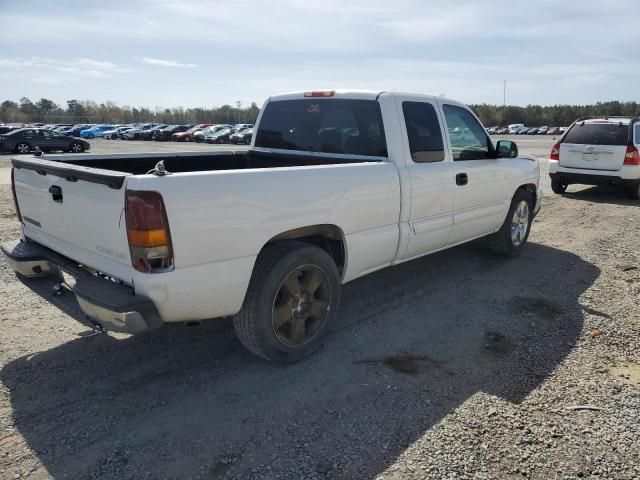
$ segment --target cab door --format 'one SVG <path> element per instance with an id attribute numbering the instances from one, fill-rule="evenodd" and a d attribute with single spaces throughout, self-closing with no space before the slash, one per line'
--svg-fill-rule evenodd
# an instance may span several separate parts
<path id="1" fill-rule="evenodd" d="M 452 156 L 453 173 L 455 185 L 454 192 L 454 202 L 453 225 L 448 243 L 452 245 L 476 238 L 496 231 L 504 221 L 514 192 L 510 176 L 513 172 L 509 164 L 514 162 L 510 159 L 497 158 L 488 135 L 475 115 L 466 107 L 441 100 L 440 105 L 446 125 L 446 136 Z"/>
<path id="2" fill-rule="evenodd" d="M 396 101 L 404 146 L 405 163 L 408 173 L 410 193 L 409 226 L 408 239 L 405 248 L 399 250 L 399 257 L 405 260 L 443 248 L 447 243 L 453 221 L 453 194 L 454 187 L 451 159 L 445 147 L 441 117 L 436 103 L 425 97 L 409 95 L 405 97 L 397 96 Z"/>

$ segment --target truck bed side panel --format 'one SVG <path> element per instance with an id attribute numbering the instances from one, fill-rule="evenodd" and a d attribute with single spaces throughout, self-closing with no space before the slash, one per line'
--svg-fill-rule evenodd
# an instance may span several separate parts
<path id="1" fill-rule="evenodd" d="M 269 240 L 281 233 L 310 225 L 333 224 L 342 229 L 347 245 L 347 263 L 343 279 L 347 281 L 375 268 L 389 264 L 395 255 L 397 247 L 400 192 L 397 169 L 393 163 L 374 162 L 366 163 L 253 170 L 185 173 L 164 177 L 148 176 L 128 177 L 127 187 L 136 190 L 154 190 L 161 193 L 165 201 L 174 250 L 175 272 L 155 276 L 135 273 L 136 290 L 154 299 L 165 321 L 176 318 L 175 313 L 196 310 L 211 317 L 236 313 L 241 306 L 256 256 Z M 215 272 L 220 278 L 207 278 L 207 271 Z M 374 239 L 374 244 L 362 243 L 364 238 Z M 161 286 L 164 281 L 171 282 L 171 288 Z M 241 295 L 229 295 L 233 291 L 241 291 Z M 197 275 L 187 274 L 186 271 L 202 273 Z"/>

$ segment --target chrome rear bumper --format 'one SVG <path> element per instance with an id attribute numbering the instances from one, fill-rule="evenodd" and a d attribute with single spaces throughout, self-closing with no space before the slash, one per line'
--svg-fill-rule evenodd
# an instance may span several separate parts
<path id="1" fill-rule="evenodd" d="M 128 286 L 94 274 L 71 260 L 35 242 L 18 240 L 3 243 L 0 248 L 12 269 L 24 278 L 23 282 L 27 285 L 36 277 L 51 277 L 52 285 L 64 283 L 62 271 L 73 277 L 75 285 L 67 285 L 69 294 L 73 294 L 82 312 L 92 321 L 108 331 L 136 334 L 161 326 L 162 322 L 155 306 L 151 300 L 144 296 L 136 295 L 134 289 Z M 51 298 L 43 297 L 49 301 L 55 304 Z"/>

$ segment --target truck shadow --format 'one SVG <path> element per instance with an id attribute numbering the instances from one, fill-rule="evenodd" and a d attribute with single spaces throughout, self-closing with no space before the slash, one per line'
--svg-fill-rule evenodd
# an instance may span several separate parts
<path id="1" fill-rule="evenodd" d="M 579 200 L 594 203 L 602 203 L 620 205 L 639 206 L 640 202 L 627 197 L 623 188 L 605 185 L 588 187 L 580 190 L 571 190 L 562 195 L 568 199 Z M 576 187 L 569 187 L 572 189 Z"/>
<path id="2" fill-rule="evenodd" d="M 49 474 L 55 478 L 140 478 L 227 477 L 372 478 L 393 464 L 401 453 L 457 407 L 478 394 L 492 395 L 517 405 L 550 375 L 580 339 L 584 313 L 578 298 L 599 277 L 599 269 L 572 253 L 531 243 L 517 260 L 491 256 L 480 241 L 375 273 L 346 285 L 338 325 L 323 349 L 307 361 L 289 367 L 273 366 L 247 353 L 236 340 L 229 320 L 205 323 L 196 328 L 167 327 L 143 336 L 117 339 L 104 335 L 74 340 L 53 349 L 13 360 L 2 369 L 0 378 L 9 390 L 13 424 Z"/>

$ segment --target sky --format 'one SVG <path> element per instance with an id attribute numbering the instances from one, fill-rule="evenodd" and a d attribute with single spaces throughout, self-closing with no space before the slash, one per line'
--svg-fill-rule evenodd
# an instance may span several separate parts
<path id="1" fill-rule="evenodd" d="M 507 80 L 506 101 L 512 105 L 589 104 L 607 100 L 640 101 L 640 0 L 435 1 L 423 0 L 225 0 L 124 0 L 0 0 L 0 100 L 27 97 L 34 101 L 44 96 L 64 106 L 67 99 L 112 101 L 120 105 L 155 107 L 210 107 L 239 102 L 262 104 L 272 93 L 329 88 L 355 88 L 443 95 L 468 103 L 503 104 L 503 82 Z"/>

